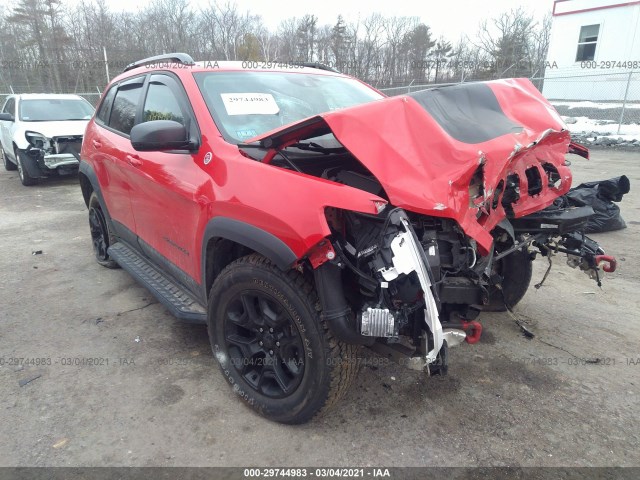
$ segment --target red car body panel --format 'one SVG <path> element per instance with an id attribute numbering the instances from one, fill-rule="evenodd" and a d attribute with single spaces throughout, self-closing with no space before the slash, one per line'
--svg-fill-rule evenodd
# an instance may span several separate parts
<path id="1" fill-rule="evenodd" d="M 83 141 L 81 154 L 82 158 L 90 159 L 101 185 L 105 202 L 108 209 L 113 218 L 117 220 L 131 230 L 135 232 L 135 223 L 130 198 L 131 186 L 130 177 L 133 167 L 124 161 L 120 152 L 124 149 L 130 149 L 130 141 L 118 135 L 103 135 L 104 130 L 97 126 L 92 118 L 88 125 L 85 134 L 86 141 Z"/>
<path id="2" fill-rule="evenodd" d="M 290 126 L 280 140 L 285 143 L 311 138 L 328 127 L 339 141 L 380 180 L 393 205 L 413 212 L 456 219 L 467 234 L 474 238 L 485 253 L 490 250 L 492 242 L 490 231 L 506 216 L 500 201 L 495 209 L 491 208 L 493 193 L 501 180 L 514 173 L 519 175 L 521 198 L 513 207 L 517 218 L 546 207 L 569 190 L 571 183 L 571 172 L 564 164 L 570 141 L 569 133 L 558 114 L 526 78 L 486 82 L 495 95 L 504 114 L 511 120 L 522 127 L 516 132 L 503 135 L 484 142 L 472 144 L 456 140 L 411 96 L 394 97 L 321 115 L 313 122 L 301 122 L 299 132 Z M 482 205 L 470 208 L 469 183 L 482 159 L 484 163 L 484 184 L 485 200 Z M 532 167 L 538 169 L 543 183 L 542 192 L 529 196 L 526 170 Z M 543 181 L 548 176 L 541 166 L 548 162 L 556 168 L 562 180 L 556 188 Z M 277 137 L 279 130 L 256 137 L 249 141 L 265 141 Z M 459 121 L 472 121 L 460 117 Z"/>

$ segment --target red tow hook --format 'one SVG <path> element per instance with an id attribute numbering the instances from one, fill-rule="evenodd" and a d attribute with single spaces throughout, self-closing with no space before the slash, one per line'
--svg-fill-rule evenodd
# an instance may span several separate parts
<path id="1" fill-rule="evenodd" d="M 462 329 L 466 332 L 468 330 L 472 330 L 472 334 L 467 334 L 465 339 L 467 343 L 472 344 L 478 343 L 480 339 L 482 332 L 482 326 L 479 322 L 475 321 L 462 321 Z"/>
<path id="2" fill-rule="evenodd" d="M 602 267 L 605 272 L 613 272 L 616 270 L 617 264 L 615 257 L 608 255 L 596 255 L 595 258 L 596 265 L 598 265 L 602 262 L 607 262 Z"/>

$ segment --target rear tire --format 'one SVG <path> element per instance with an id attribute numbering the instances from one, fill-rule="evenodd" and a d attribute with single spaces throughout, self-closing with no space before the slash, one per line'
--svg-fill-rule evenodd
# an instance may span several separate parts
<path id="1" fill-rule="evenodd" d="M 500 312 L 505 311 L 512 308 L 520 302 L 528 290 L 531 281 L 533 269 L 532 266 L 532 261 L 528 252 L 520 250 L 505 257 L 498 262 L 496 273 L 500 274 L 503 278 L 501 283 L 502 291 L 494 285 L 489 288 L 489 296 L 490 300 L 489 304 L 483 306 L 483 311 Z"/>
<path id="2" fill-rule="evenodd" d="M 5 151 L 2 148 L 1 155 L 2 153 L 4 167 L 6 171 L 16 171 L 17 169 L 17 165 L 9 160 Z"/>
<path id="3" fill-rule="evenodd" d="M 17 168 L 21 182 L 25 186 L 32 186 L 38 184 L 39 179 L 31 176 L 27 168 L 25 168 L 24 162 L 30 160 L 24 158 L 17 148 L 14 151 L 16 162 Z"/>
<path id="4" fill-rule="evenodd" d="M 304 423 L 333 406 L 345 393 L 357 374 L 357 346 L 339 342 L 331 333 L 325 321 L 321 320 L 319 302 L 313 286 L 296 270 L 283 272 L 262 256 L 255 254 L 239 259 L 227 266 L 216 279 L 211 290 L 208 309 L 208 329 L 213 352 L 227 381 L 244 402 L 259 414 L 273 421 L 289 424 Z"/>
<path id="5" fill-rule="evenodd" d="M 110 258 L 107 251 L 109 246 L 115 243 L 115 238 L 109 229 L 109 225 L 97 195 L 95 192 L 92 192 L 89 201 L 89 223 L 93 246 L 94 253 L 96 257 L 96 261 L 101 265 L 109 269 L 119 268 L 118 264 Z"/>

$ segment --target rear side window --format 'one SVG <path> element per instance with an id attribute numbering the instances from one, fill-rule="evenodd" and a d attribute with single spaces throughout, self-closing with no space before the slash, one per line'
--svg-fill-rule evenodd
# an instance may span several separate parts
<path id="1" fill-rule="evenodd" d="M 123 85 L 118 88 L 112 107 L 108 125 L 112 128 L 129 136 L 131 130 L 135 123 L 136 111 L 142 89 L 142 83 L 132 83 L 134 84 Z"/>
<path id="2" fill-rule="evenodd" d="M 114 96 L 116 91 L 116 87 L 112 87 L 106 94 L 101 104 L 96 116 L 96 120 L 101 124 L 108 124 L 112 108 Z"/>
<path id="3" fill-rule="evenodd" d="M 158 120 L 172 120 L 185 125 L 184 118 L 178 101 L 170 87 L 164 84 L 152 81 L 150 82 L 143 111 L 143 122 Z"/>

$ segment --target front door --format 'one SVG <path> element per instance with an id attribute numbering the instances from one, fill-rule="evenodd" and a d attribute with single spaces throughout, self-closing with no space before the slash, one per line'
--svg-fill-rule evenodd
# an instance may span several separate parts
<path id="1" fill-rule="evenodd" d="M 132 183 L 131 200 L 137 231 L 142 247 L 152 258 L 159 253 L 160 261 L 168 260 L 171 273 L 188 286 L 193 286 L 193 282 L 200 283 L 198 261 L 200 248 L 195 237 L 199 227 L 198 222 L 205 217 L 200 210 L 205 206 L 198 202 L 198 192 L 210 179 L 197 163 L 196 159 L 201 156 L 199 152 L 177 151 L 165 152 L 135 152 L 130 155 L 129 162 L 136 167 L 131 179 Z M 184 124 L 192 138 L 199 139 L 199 131 L 194 114 L 182 86 L 177 79 L 167 74 L 153 74 L 148 81 L 140 121 L 171 120 Z M 185 278 L 184 273 L 192 280 Z"/>

